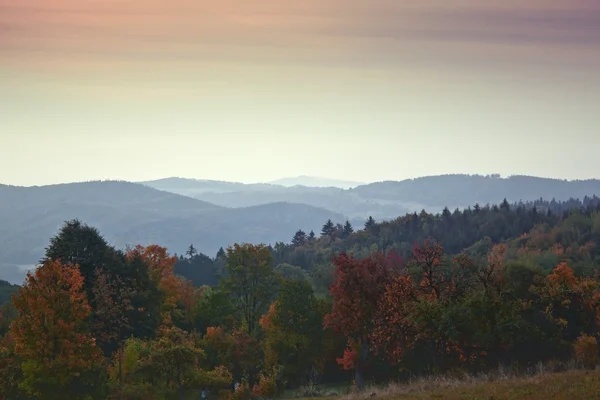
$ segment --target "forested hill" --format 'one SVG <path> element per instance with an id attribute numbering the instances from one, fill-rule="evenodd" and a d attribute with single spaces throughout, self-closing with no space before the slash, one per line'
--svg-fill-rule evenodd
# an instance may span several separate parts
<path id="1" fill-rule="evenodd" d="M 564 202 L 538 200 L 533 202 L 509 204 L 506 200 L 499 205 L 474 206 L 461 210 L 456 209 L 452 212 L 446 207 L 441 213 L 433 214 L 424 212 L 408 214 L 395 220 L 377 223 L 373 220 L 366 222 L 365 227 L 351 233 L 346 232 L 342 229 L 328 229 L 324 225 L 320 238 L 314 240 L 302 239 L 286 245 L 279 244 L 273 249 L 277 262 L 287 263 L 309 269 L 313 266 L 325 263 L 335 254 L 343 251 L 352 252 L 359 257 L 364 257 L 374 251 L 386 251 L 393 250 L 400 255 L 407 256 L 412 250 L 414 243 L 418 243 L 430 238 L 437 239 L 448 253 L 457 254 L 487 237 L 493 244 L 528 235 L 535 228 L 542 231 L 556 229 L 564 225 L 581 224 L 576 236 L 563 237 L 563 241 L 573 240 L 587 242 L 594 226 L 600 230 L 600 218 L 597 213 L 600 209 L 600 197 L 586 197 L 583 201 L 571 200 Z"/>
<path id="2" fill-rule="evenodd" d="M 548 200 L 566 201 L 570 198 L 582 199 L 586 196 L 600 195 L 600 180 L 587 180 L 573 181 L 525 176 L 512 176 L 504 179 L 497 175 L 453 175 L 432 176 L 398 181 L 380 182 L 362 185 L 347 189 L 335 187 L 317 187 L 301 186 L 285 187 L 279 184 L 250 184 L 178 178 L 169 178 L 143 183 L 148 186 L 193 197 L 219 205 L 230 207 L 243 207 L 278 202 L 302 203 L 338 212 L 351 219 L 356 218 L 366 219 L 370 215 L 378 219 L 393 219 L 408 212 L 425 210 L 436 213 L 446 207 L 453 209 L 457 207 L 462 208 L 479 203 L 480 205 L 493 204 L 505 198 L 510 202 L 531 201 L 542 198 Z"/>
<path id="3" fill-rule="evenodd" d="M 568 258 L 574 268 L 587 267 L 600 263 L 600 247 L 588 248 L 590 240 L 600 244 L 600 197 L 585 197 L 582 201 L 572 199 L 564 202 L 539 200 L 509 204 L 506 200 L 498 205 L 468 207 L 462 211 L 457 209 L 452 212 L 446 208 L 441 213 L 433 214 L 424 212 L 407 214 L 392 221 L 377 222 L 373 219 L 368 220 L 364 226 L 353 227 L 349 225 L 326 223 L 314 236 L 300 229 L 286 242 L 279 242 L 270 248 L 276 265 L 281 265 L 283 273 L 311 277 L 316 287 L 325 293 L 332 278 L 330 261 L 334 255 L 345 251 L 351 252 L 357 257 L 366 257 L 374 251 L 393 251 L 405 258 L 411 254 L 414 244 L 432 238 L 440 242 L 447 254 L 457 254 L 467 250 L 471 255 L 481 256 L 487 253 L 495 243 L 505 242 L 510 245 L 512 257 L 516 259 L 519 255 L 528 254 L 534 263 L 548 270 L 554 267 L 559 258 L 554 254 L 557 242 L 566 253 L 562 255 Z M 217 260 L 199 253 L 190 259 L 181 259 L 176 266 L 176 271 L 198 284 L 215 284 L 222 264 Z M 540 254 L 529 254 L 527 249 L 532 246 L 540 250 Z"/>
<path id="4" fill-rule="evenodd" d="M 69 399 L 127 398 L 131 400 L 193 398 L 206 389 L 210 398 L 251 400 L 282 398 L 285 389 L 295 390 L 296 397 L 324 397 L 317 383 L 352 382 L 352 390 L 363 390 L 367 384 L 434 374 L 476 372 L 511 364 L 519 372 L 536 365 L 566 366 L 573 359 L 590 370 L 597 366 L 600 305 L 600 198 L 587 198 L 583 201 L 543 202 L 472 207 L 452 212 L 446 208 L 440 214 L 414 213 L 380 224 L 369 218 L 364 229 L 355 232 L 351 224 L 340 225 L 328 220 L 317 234 L 298 230 L 289 244 L 279 243 L 273 247 L 249 243 L 235 244 L 217 253 L 215 259 L 198 253 L 192 245 L 181 257 L 172 256 L 162 244 L 140 245 L 121 250 L 109 245 L 98 230 L 77 220 L 68 222 L 50 239 L 40 266 L 28 277 L 12 301 L 0 306 L 0 397 L 13 399 L 52 398 L 56 392 Z M 16 287 L 0 282 L 1 293 L 15 292 Z"/>
<path id="5" fill-rule="evenodd" d="M 565 180 L 517 175 L 503 178 L 498 175 L 479 175 L 450 174 L 446 175 L 423 177 L 399 181 L 390 181 L 380 182 L 359 186 L 348 191 L 364 198 L 376 198 L 382 200 L 392 200 L 404 203 L 409 202 L 438 207 L 461 208 L 478 203 L 482 205 L 498 203 L 498 199 L 506 198 L 509 202 L 530 201 L 542 198 L 548 200 L 554 199 L 564 201 L 571 198 L 582 199 L 586 196 L 600 195 L 600 180 L 596 179 L 584 180 Z"/>
<path id="6" fill-rule="evenodd" d="M 158 243 L 167 246 L 173 252 L 183 252 L 190 242 L 195 242 L 201 251 L 214 255 L 220 246 L 227 246 L 236 242 L 257 242 L 274 243 L 300 228 L 307 230 L 316 229 L 329 218 L 337 222 L 344 222 L 346 217 L 336 212 L 304 204 L 275 203 L 235 209 L 215 205 L 201 200 L 151 188 L 140 184 L 116 181 L 101 181 L 33 187 L 0 186 L 0 279 L 21 282 L 25 274 L 22 267 L 35 264 L 42 255 L 48 238 L 56 232 L 64 221 L 77 218 L 101 230 L 109 242 L 121 248 L 133 243 L 149 244 Z"/>

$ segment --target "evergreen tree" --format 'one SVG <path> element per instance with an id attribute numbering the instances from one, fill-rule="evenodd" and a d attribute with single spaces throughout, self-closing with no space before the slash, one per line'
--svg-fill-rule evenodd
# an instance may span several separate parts
<path id="1" fill-rule="evenodd" d="M 223 246 L 222 248 L 221 246 L 216 255 L 215 260 L 220 260 L 225 258 L 226 256 L 225 249 L 224 251 Z"/>
<path id="2" fill-rule="evenodd" d="M 321 235 L 322 237 L 327 236 L 333 236 L 335 232 L 335 226 L 331 220 L 332 219 L 328 219 L 326 223 L 324 224 L 322 228 Z"/>
<path id="3" fill-rule="evenodd" d="M 309 241 L 313 241 L 316 237 L 316 236 L 313 230 L 311 230 L 308 237 Z"/>
<path id="4" fill-rule="evenodd" d="M 196 249 L 193 245 L 194 244 L 190 244 L 190 245 L 187 251 L 186 250 L 186 254 L 190 259 L 192 258 L 197 254 L 197 250 Z"/>
<path id="5" fill-rule="evenodd" d="M 307 242 L 307 237 L 305 232 L 301 230 L 298 230 L 292 239 L 292 244 L 294 247 L 298 247 L 303 245 Z"/>
<path id="6" fill-rule="evenodd" d="M 376 222 L 374 218 L 371 216 L 369 216 L 364 225 L 365 230 L 368 230 L 374 226 Z"/>
<path id="7" fill-rule="evenodd" d="M 447 219 L 448 218 L 451 216 L 451 212 L 449 211 L 448 207 L 445 207 L 442 212 L 442 216 Z"/>
<path id="8" fill-rule="evenodd" d="M 354 231 L 354 230 L 350 222 L 349 223 L 348 219 L 343 227 L 342 236 L 342 238 L 348 238 Z"/>

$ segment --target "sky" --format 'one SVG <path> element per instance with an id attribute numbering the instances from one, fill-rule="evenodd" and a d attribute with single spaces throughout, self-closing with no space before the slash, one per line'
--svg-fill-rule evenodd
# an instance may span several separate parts
<path id="1" fill-rule="evenodd" d="M 368 182 L 450 173 L 521 174 L 572 179 L 600 178 L 600 2 L 596 0 L 252 0 L 0 0 L 0 184 L 33 185 L 101 179 L 145 180 L 174 176 L 247 182 L 268 181 L 287 176 L 310 175 Z"/>

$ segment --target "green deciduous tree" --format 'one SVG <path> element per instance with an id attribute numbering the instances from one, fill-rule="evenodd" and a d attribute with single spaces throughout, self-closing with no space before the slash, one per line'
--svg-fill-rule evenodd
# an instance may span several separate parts
<path id="1" fill-rule="evenodd" d="M 227 276 L 222 283 L 223 289 L 229 294 L 247 332 L 252 335 L 256 329 L 260 316 L 268 310 L 269 305 L 275 296 L 279 280 L 272 268 L 272 258 L 268 248 L 264 245 L 236 244 L 227 249 Z"/>

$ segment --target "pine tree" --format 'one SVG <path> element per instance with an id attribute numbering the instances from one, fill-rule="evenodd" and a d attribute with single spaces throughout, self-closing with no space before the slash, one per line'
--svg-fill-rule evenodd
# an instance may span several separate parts
<path id="1" fill-rule="evenodd" d="M 365 230 L 368 230 L 374 226 L 376 222 L 374 218 L 371 216 L 369 216 L 364 225 Z"/>
<path id="2" fill-rule="evenodd" d="M 292 245 L 296 247 L 297 247 L 301 246 L 305 244 L 307 240 L 307 237 L 305 232 L 301 230 L 298 230 L 292 239 Z"/>
<path id="3" fill-rule="evenodd" d="M 225 251 L 222 246 L 220 248 L 217 253 L 215 257 L 215 260 L 220 260 L 225 258 L 226 256 Z"/>
<path id="4" fill-rule="evenodd" d="M 308 237 L 309 241 L 313 241 L 316 237 L 316 236 L 313 230 L 311 230 Z"/>
<path id="5" fill-rule="evenodd" d="M 196 249 L 193 245 L 194 244 L 190 244 L 190 245 L 187 251 L 186 250 L 186 254 L 190 259 L 192 258 L 197 254 L 197 250 Z"/>
<path id="6" fill-rule="evenodd" d="M 346 224 L 343 226 L 342 234 L 342 238 L 346 238 L 350 236 L 354 231 L 354 230 L 350 222 L 348 220 L 344 223 Z"/>
<path id="7" fill-rule="evenodd" d="M 328 219 L 326 223 L 324 224 L 322 228 L 321 235 L 322 237 L 327 236 L 333 236 L 335 232 L 335 226 L 331 220 L 332 219 Z"/>
<path id="8" fill-rule="evenodd" d="M 448 207 L 445 207 L 442 212 L 442 216 L 447 219 L 448 218 L 451 216 L 451 212 L 449 211 Z"/>

